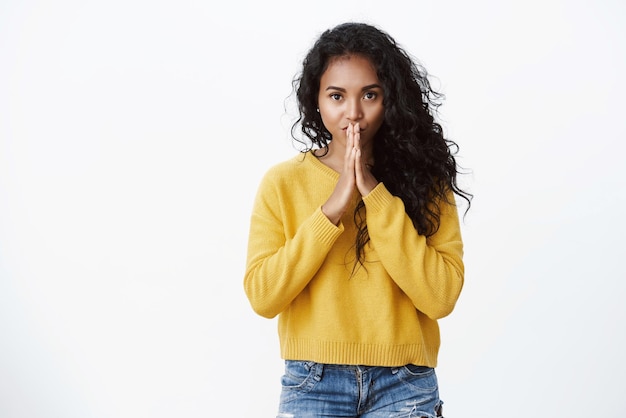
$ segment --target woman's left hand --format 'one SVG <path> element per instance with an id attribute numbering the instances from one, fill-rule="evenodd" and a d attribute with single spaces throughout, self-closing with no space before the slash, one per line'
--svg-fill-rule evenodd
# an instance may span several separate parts
<path id="1" fill-rule="evenodd" d="M 370 171 L 370 167 L 366 161 L 362 159 L 362 155 L 360 145 L 360 132 L 358 122 L 354 127 L 354 138 L 353 145 L 356 151 L 355 156 L 355 169 L 356 185 L 362 197 L 368 195 L 379 183 Z"/>

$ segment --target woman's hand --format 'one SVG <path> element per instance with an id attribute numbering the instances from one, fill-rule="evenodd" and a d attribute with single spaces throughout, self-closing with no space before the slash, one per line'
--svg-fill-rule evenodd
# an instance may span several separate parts
<path id="1" fill-rule="evenodd" d="M 354 148 L 356 149 L 355 160 L 355 171 L 356 185 L 361 195 L 362 196 L 366 196 L 377 186 L 378 182 L 371 172 L 369 163 L 362 159 L 362 154 L 360 146 L 360 135 L 359 126 L 357 123 L 354 131 Z"/>
<path id="2" fill-rule="evenodd" d="M 362 196 L 367 195 L 379 183 L 372 174 L 365 161 L 361 157 L 359 124 L 350 124 L 347 129 L 346 149 L 345 150 L 343 168 L 336 186 L 328 200 L 322 206 L 322 212 L 328 217 L 330 221 L 337 225 L 350 204 L 352 199 L 353 192 L 356 186 Z"/>

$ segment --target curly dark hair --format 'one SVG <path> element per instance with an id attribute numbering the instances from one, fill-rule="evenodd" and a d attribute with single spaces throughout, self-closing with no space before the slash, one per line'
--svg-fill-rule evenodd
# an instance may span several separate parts
<path id="1" fill-rule="evenodd" d="M 328 145 L 332 138 L 330 132 L 325 128 L 317 108 L 320 80 L 332 59 L 339 56 L 359 55 L 369 59 L 376 69 L 383 91 L 384 121 L 373 141 L 374 164 L 372 174 L 386 186 L 391 193 L 403 201 L 407 213 L 419 234 L 431 236 L 438 230 L 440 221 L 440 201 L 451 205 L 450 191 L 468 201 L 466 212 L 471 204 L 472 195 L 460 189 L 457 183 L 458 166 L 454 156 L 458 151 L 458 144 L 444 137 L 442 126 L 435 121 L 434 115 L 441 104 L 444 95 L 432 89 L 426 69 L 407 53 L 390 35 L 370 24 L 348 22 L 324 31 L 311 48 L 303 61 L 301 72 L 294 77 L 292 84 L 298 102 L 299 116 L 292 126 L 292 137 L 306 147 L 301 152 L 307 152 L 317 148 L 328 150 Z M 354 220 L 358 229 L 355 245 L 357 261 L 362 264 L 364 247 L 369 240 L 364 213 L 364 204 L 361 200 L 354 211 Z M 298 128 L 310 142 L 295 135 Z"/>

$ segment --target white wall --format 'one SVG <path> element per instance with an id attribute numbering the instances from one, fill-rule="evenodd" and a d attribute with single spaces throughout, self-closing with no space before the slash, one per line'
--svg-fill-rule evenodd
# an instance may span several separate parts
<path id="1" fill-rule="evenodd" d="M 461 147 L 459 162 L 473 172 L 461 180 L 477 197 L 463 226 L 466 245 L 466 286 L 455 312 L 441 322 L 443 341 L 438 371 L 447 417 L 620 416 L 626 411 L 621 377 L 626 372 L 624 324 L 626 287 L 624 206 L 626 125 L 623 114 L 626 65 L 624 52 L 626 5 L 617 1 L 444 2 L 358 1 L 279 2 L 123 1 L 5 1 L 0 4 L 0 417 L 18 417 L 274 417 L 282 368 L 274 322 L 254 316 L 242 289 L 249 211 L 258 181 L 267 167 L 293 154 L 283 103 L 302 57 L 320 31 L 347 19 L 363 20 L 380 25 L 426 65 L 447 97 L 441 112 L 447 132 Z"/>

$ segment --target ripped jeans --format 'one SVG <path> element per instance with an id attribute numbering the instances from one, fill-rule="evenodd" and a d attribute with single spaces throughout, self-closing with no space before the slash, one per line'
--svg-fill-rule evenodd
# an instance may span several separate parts
<path id="1" fill-rule="evenodd" d="M 396 367 L 378 367 L 324 364 L 312 362 L 286 360 L 285 365 L 285 373 L 282 378 L 282 390 L 277 418 L 309 418 L 330 417 L 375 418 L 431 418 L 442 417 L 442 402 L 439 397 L 437 377 L 433 368 L 411 365 Z"/>

